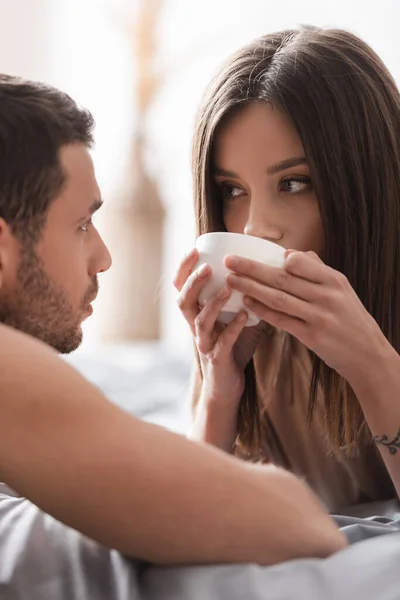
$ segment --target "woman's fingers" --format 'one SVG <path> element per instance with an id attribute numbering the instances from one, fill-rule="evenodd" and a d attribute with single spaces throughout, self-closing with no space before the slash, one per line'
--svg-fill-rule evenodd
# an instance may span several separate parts
<path id="1" fill-rule="evenodd" d="M 317 297 L 320 290 L 320 285 L 297 276 L 285 268 L 279 268 L 270 266 L 266 264 L 251 260 L 230 256 L 226 258 L 226 265 L 235 275 L 247 277 L 266 286 L 287 292 L 301 299 L 309 301 Z"/>
<path id="2" fill-rule="evenodd" d="M 275 287 L 289 286 L 292 281 L 286 274 L 290 274 L 303 279 L 310 283 L 321 284 L 329 282 L 336 271 L 325 265 L 321 259 L 313 252 L 309 252 L 287 251 L 285 262 L 283 268 L 272 267 L 265 263 L 231 255 L 226 257 L 225 262 L 227 268 L 239 274 L 248 276 Z"/>
<path id="3" fill-rule="evenodd" d="M 319 262 L 323 263 L 322 259 L 313 251 L 304 251 L 306 252 L 302 252 L 315 260 Z M 287 249 L 285 253 L 285 259 L 287 259 L 290 254 L 298 252 L 298 253 L 301 252 L 294 249 Z"/>
<path id="4" fill-rule="evenodd" d="M 329 301 L 330 294 L 346 286 L 347 280 L 341 273 L 325 265 L 315 253 L 309 252 L 288 251 L 284 268 L 276 268 L 263 263 L 235 256 L 227 256 L 224 263 L 233 273 L 240 277 L 249 278 L 267 287 L 282 291 L 308 302 Z"/>
<path id="5" fill-rule="evenodd" d="M 245 297 L 244 302 L 247 307 L 258 316 L 273 327 L 285 331 L 289 333 L 307 345 L 307 341 L 306 339 L 310 329 L 309 323 L 303 320 L 285 313 L 277 311 L 251 298 Z"/>
<path id="6" fill-rule="evenodd" d="M 198 261 L 199 255 L 196 248 L 186 255 L 179 267 L 173 281 L 176 288 L 180 293 L 177 299 L 177 304 L 185 319 L 188 323 L 195 338 L 199 352 L 205 354 L 213 351 L 217 343 L 220 350 L 230 351 L 247 322 L 247 315 L 244 311 L 233 320 L 226 328 L 221 331 L 216 330 L 218 316 L 231 294 L 231 290 L 225 285 L 213 298 L 209 300 L 203 308 L 199 308 L 198 298 L 203 288 L 209 280 L 212 274 L 212 268 L 206 264 L 201 265 L 193 272 L 194 267 Z"/>
<path id="7" fill-rule="evenodd" d="M 202 289 L 209 279 L 212 273 L 211 267 L 206 264 L 202 264 L 195 272 L 191 273 L 184 283 L 180 291 L 177 301 L 178 306 L 187 322 L 189 323 L 193 334 L 195 334 L 195 319 L 199 313 L 198 298 Z"/>
<path id="8" fill-rule="evenodd" d="M 298 252 L 294 251 L 289 253 L 285 261 L 285 265 L 284 267 L 287 272 L 299 278 L 318 284 L 325 284 L 330 282 L 337 271 L 335 271 L 329 267 L 313 252 Z"/>
<path id="9" fill-rule="evenodd" d="M 240 311 L 224 330 L 220 335 L 216 343 L 215 347 L 216 351 L 217 351 L 225 356 L 229 355 L 232 351 L 240 335 L 244 329 L 248 320 L 248 314 L 244 311 Z"/>
<path id="10" fill-rule="evenodd" d="M 217 332 L 217 320 L 221 311 L 231 295 L 231 291 L 226 285 L 208 302 L 198 315 L 195 321 L 195 328 L 197 340 L 197 345 L 200 352 L 206 354 L 215 349 L 216 355 L 221 353 L 228 354 L 232 349 L 247 321 L 247 313 L 243 311 L 237 315 L 229 325 L 222 329 L 223 325 Z"/>
<path id="11" fill-rule="evenodd" d="M 215 327 L 218 316 L 221 310 L 231 295 L 231 290 L 226 286 L 222 287 L 216 295 L 208 301 L 198 314 L 195 320 L 195 330 L 198 348 L 201 353 L 209 353 L 215 344 Z"/>
<path id="12" fill-rule="evenodd" d="M 271 287 L 265 285 L 247 277 L 239 276 L 232 273 L 227 275 L 227 282 L 229 286 L 241 292 L 246 296 L 254 300 L 272 310 L 292 316 L 305 321 L 309 321 L 313 309 L 310 303 L 287 292 Z M 268 322 L 261 313 L 257 311 L 257 315 Z"/>
<path id="13" fill-rule="evenodd" d="M 173 279 L 173 283 L 176 289 L 180 292 L 188 278 L 191 274 L 195 266 L 199 259 L 199 254 L 197 249 L 193 248 L 188 254 L 186 254 L 179 266 Z"/>

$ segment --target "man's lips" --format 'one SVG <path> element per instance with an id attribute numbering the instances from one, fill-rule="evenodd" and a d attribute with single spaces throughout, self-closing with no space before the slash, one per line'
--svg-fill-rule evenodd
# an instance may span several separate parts
<path id="1" fill-rule="evenodd" d="M 84 311 L 90 315 L 93 313 L 92 301 L 93 302 L 95 301 L 97 297 L 97 292 L 92 298 L 88 300 L 84 308 Z"/>

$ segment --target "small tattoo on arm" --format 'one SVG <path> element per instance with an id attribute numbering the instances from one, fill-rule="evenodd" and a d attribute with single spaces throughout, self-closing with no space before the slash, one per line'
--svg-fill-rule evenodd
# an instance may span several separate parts
<path id="1" fill-rule="evenodd" d="M 400 428 L 395 437 L 390 441 L 387 435 L 378 436 L 374 436 L 373 439 L 376 444 L 384 446 L 388 448 L 391 455 L 395 455 L 400 448 Z"/>

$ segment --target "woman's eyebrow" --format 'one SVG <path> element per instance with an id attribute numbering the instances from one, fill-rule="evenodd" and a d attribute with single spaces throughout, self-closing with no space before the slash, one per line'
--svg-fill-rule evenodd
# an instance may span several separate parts
<path id="1" fill-rule="evenodd" d="M 273 175 L 289 168 L 301 165 L 308 164 L 305 156 L 298 157 L 294 157 L 286 159 L 278 163 L 267 168 L 267 175 Z"/>
<path id="2" fill-rule="evenodd" d="M 297 157 L 292 157 L 279 162 L 267 168 L 266 171 L 268 175 L 273 175 L 289 168 L 301 165 L 308 165 L 307 160 L 305 156 L 301 156 Z M 236 173 L 224 169 L 219 167 L 214 167 L 212 171 L 213 176 L 216 177 L 220 176 L 234 178 L 238 179 L 239 177 Z"/>
<path id="3" fill-rule="evenodd" d="M 213 176 L 219 176 L 235 178 L 239 179 L 238 175 L 233 172 L 217 167 L 214 167 L 212 171 Z"/>

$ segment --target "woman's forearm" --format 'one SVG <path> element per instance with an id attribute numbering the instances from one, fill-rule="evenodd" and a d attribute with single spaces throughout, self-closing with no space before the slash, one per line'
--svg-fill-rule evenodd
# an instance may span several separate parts
<path id="1" fill-rule="evenodd" d="M 234 447 L 237 434 L 237 422 L 238 408 L 237 403 L 230 406 L 221 406 L 212 399 L 205 397 L 201 395 L 196 407 L 191 429 L 188 437 L 193 440 L 205 442 L 214 446 L 230 454 L 234 453 Z"/>
<path id="2" fill-rule="evenodd" d="M 347 379 L 356 395 L 364 413 L 366 420 L 396 489 L 398 495 L 400 495 L 400 356 L 386 340 L 378 340 L 377 347 L 372 351 L 364 364 L 357 372 L 347 374 Z"/>
<path id="3" fill-rule="evenodd" d="M 0 478 L 54 517 L 102 543 L 135 557 L 162 563 L 255 562 L 262 564 L 271 564 L 294 557 L 327 555 L 346 545 L 344 538 L 309 489 L 293 476 L 276 469 L 251 467 L 208 446 L 196 444 L 153 425 L 137 420 L 106 401 L 98 391 L 44 345 L 0 325 Z"/>

